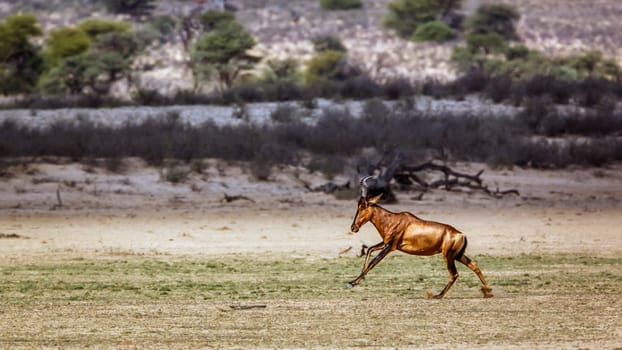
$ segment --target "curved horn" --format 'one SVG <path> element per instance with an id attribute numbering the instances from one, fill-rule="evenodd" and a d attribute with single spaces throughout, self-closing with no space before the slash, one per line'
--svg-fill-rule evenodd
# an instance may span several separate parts
<path id="1" fill-rule="evenodd" d="M 368 189 L 367 180 L 368 180 L 374 176 L 366 176 L 360 180 L 361 190 L 361 197 L 362 197 L 366 198 L 367 196 Z"/>

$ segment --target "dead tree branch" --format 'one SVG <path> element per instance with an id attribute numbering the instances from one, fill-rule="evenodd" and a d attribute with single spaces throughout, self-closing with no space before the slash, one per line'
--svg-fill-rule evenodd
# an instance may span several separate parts
<path id="1" fill-rule="evenodd" d="M 516 195 L 520 195 L 519 191 L 515 189 L 504 190 L 502 191 L 497 188 L 493 191 L 488 186 L 483 183 L 481 176 L 485 170 L 481 169 L 477 174 L 468 174 L 456 171 L 445 165 L 435 163 L 431 160 L 424 163 L 412 166 L 404 165 L 396 172 L 395 177 L 396 181 L 401 184 L 407 186 L 411 186 L 416 185 L 421 192 L 424 193 L 432 189 L 444 189 L 448 191 L 461 191 L 465 190 L 481 192 L 493 197 L 498 198 L 511 194 Z M 424 171 L 441 172 L 441 178 L 429 182 L 421 178 L 418 174 Z"/>

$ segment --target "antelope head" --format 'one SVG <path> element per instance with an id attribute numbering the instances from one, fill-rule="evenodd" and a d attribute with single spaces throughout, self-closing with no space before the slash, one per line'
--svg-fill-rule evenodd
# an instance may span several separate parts
<path id="1" fill-rule="evenodd" d="M 367 198 L 368 194 L 368 186 L 367 182 L 372 176 L 368 176 L 360 180 L 361 188 L 361 196 L 358 202 L 357 206 L 357 210 L 355 214 L 353 222 L 351 226 L 351 231 L 355 233 L 359 231 L 360 227 L 369 221 L 370 221 L 372 214 L 371 208 L 375 205 L 382 195 L 382 194 L 376 196 L 371 198 Z"/>

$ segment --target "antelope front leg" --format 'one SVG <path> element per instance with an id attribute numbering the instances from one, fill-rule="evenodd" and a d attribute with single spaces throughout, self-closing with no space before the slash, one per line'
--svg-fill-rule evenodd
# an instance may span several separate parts
<path id="1" fill-rule="evenodd" d="M 365 255 L 366 256 L 365 261 L 363 267 L 363 271 L 368 265 L 368 263 L 372 253 L 383 248 L 384 242 L 380 242 L 370 247 L 363 245 L 361 249 L 361 256 Z M 367 251 L 365 251 L 365 248 L 367 248 Z"/>
<path id="2" fill-rule="evenodd" d="M 346 283 L 346 288 L 351 288 L 357 285 L 364 279 L 366 274 L 382 260 L 391 250 L 391 243 L 380 242 L 380 243 L 373 246 L 368 249 L 366 259 L 361 274 L 354 280 L 350 282 Z M 368 265 L 368 261 L 372 252 L 379 249 L 382 247 L 382 249 L 380 253 L 372 259 Z"/>

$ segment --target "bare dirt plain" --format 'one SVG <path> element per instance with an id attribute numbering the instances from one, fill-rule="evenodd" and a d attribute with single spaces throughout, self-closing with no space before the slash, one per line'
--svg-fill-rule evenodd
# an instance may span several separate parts
<path id="1" fill-rule="evenodd" d="M 413 193 L 399 193 L 400 204 L 388 206 L 392 211 L 408 210 L 424 218 L 450 223 L 469 235 L 468 254 L 476 259 L 494 287 L 495 299 L 480 298 L 476 278 L 460 265 L 460 279 L 442 302 L 424 299 L 426 289 L 441 289 L 447 278 L 441 257 L 411 257 L 396 253 L 378 266 L 361 286 L 347 291 L 343 283 L 357 275 L 362 261 L 355 257 L 361 242 L 376 243 L 379 239 L 372 226 L 365 226 L 357 236 L 348 232 L 355 206 L 354 200 L 344 201 L 305 189 L 325 182 L 322 177 L 296 168 L 274 169 L 271 181 L 256 182 L 239 167 L 208 160 L 201 173 L 193 172 L 178 185 L 164 181 L 161 172 L 132 159 L 121 173 L 112 173 L 100 167 L 64 162 L 9 166 L 0 185 L 0 348 L 193 348 L 325 348 L 534 349 L 622 349 L 621 309 L 622 267 L 622 167 L 552 171 L 487 169 L 483 177 L 489 185 L 520 190 L 522 196 L 493 199 L 480 194 L 433 192 L 416 201 Z M 481 164 L 456 164 L 457 169 L 473 173 L 486 166 Z M 224 195 L 244 195 L 252 200 L 223 201 Z"/>

